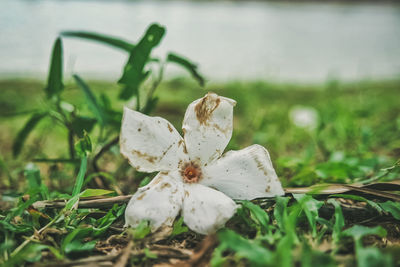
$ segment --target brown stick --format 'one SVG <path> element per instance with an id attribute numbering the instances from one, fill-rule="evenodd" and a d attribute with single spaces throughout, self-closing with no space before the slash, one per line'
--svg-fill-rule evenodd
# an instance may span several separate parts
<path id="1" fill-rule="evenodd" d="M 121 255 L 118 260 L 114 266 L 117 267 L 125 267 L 129 259 L 131 254 L 131 250 L 133 245 L 133 241 L 131 240 L 123 250 L 121 254 Z"/>

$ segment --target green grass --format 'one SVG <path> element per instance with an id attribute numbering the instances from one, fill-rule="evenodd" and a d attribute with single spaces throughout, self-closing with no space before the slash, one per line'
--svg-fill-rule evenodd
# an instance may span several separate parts
<path id="1" fill-rule="evenodd" d="M 202 89 L 195 83 L 182 78 L 162 82 L 156 93 L 160 100 L 152 114 L 166 118 L 179 130 L 187 104 L 211 91 L 238 101 L 234 111 L 234 133 L 227 149 L 240 149 L 255 143 L 265 146 L 269 151 L 279 177 L 285 187 L 306 186 L 324 183 L 351 183 L 371 180 L 386 181 L 400 178 L 400 170 L 395 165 L 400 157 L 400 81 L 369 81 L 354 83 L 329 82 L 319 85 L 276 84 L 259 81 L 245 82 L 213 83 Z M 43 120 L 31 134 L 17 159 L 12 156 L 12 142 L 29 117 L 28 111 L 47 109 L 43 82 L 32 80 L 11 80 L 0 80 L 1 97 L 0 102 L 0 184 L 1 188 L 0 259 L 10 265 L 19 266 L 28 262 L 41 262 L 74 260 L 89 255 L 98 255 L 105 251 L 98 248 L 112 235 L 119 241 L 113 245 L 119 249 L 127 244 L 127 235 L 114 230 L 122 226 L 124 205 L 116 205 L 111 209 L 83 209 L 68 211 L 51 208 L 36 210 L 28 209 L 33 201 L 46 199 L 45 187 L 50 199 L 68 197 L 72 192 L 79 163 L 35 163 L 37 167 L 26 167 L 27 162 L 40 158 L 69 158 L 67 134 L 64 127 L 53 120 Z M 342 214 L 343 202 L 312 197 L 307 195 L 275 199 L 262 206 L 246 202 L 225 229 L 218 232 L 219 245 L 214 244 L 214 252 L 209 260 L 213 266 L 262 265 L 277 266 L 328 266 L 340 264 L 347 265 L 371 266 L 399 264 L 398 247 L 391 245 L 399 242 L 400 233 L 390 228 L 399 221 L 399 203 L 387 204 L 385 199 L 370 198 L 377 206 L 363 206 L 364 200 L 349 200 L 355 206 L 374 211 L 382 216 L 364 223 L 365 217 L 357 221 L 357 225 L 376 226 L 381 224 L 384 228 L 360 228 Z M 98 161 L 102 171 L 108 174 L 104 188 L 119 191 L 125 194 L 133 193 L 141 181 L 149 176 L 134 172 L 121 157 L 115 146 Z M 151 248 L 152 238 L 145 225 L 133 233 L 135 248 L 143 253 L 130 257 L 131 264 L 146 265 L 164 261 L 160 256 L 156 259 L 145 247 Z M 290 110 L 297 106 L 311 107 L 317 111 L 319 119 L 315 130 L 296 127 L 289 118 Z M 203 239 L 185 228 L 177 222 L 174 236 L 160 243 L 176 248 L 185 241 L 189 250 Z M 91 112 L 87 106 L 84 93 L 70 80 L 65 83 L 64 100 L 77 106 L 81 115 L 90 116 Z M 89 85 L 96 97 L 103 93 L 115 100 L 120 88 L 111 82 L 91 81 Z M 97 125 L 90 134 L 95 154 L 102 142 L 94 138 L 100 131 Z M 34 232 L 51 222 L 51 231 L 40 236 Z M 17 252 L 11 253 L 31 235 L 34 240 Z M 121 110 L 125 102 L 113 101 L 111 106 L 116 110 Z M 99 185 L 94 179 L 83 188 L 95 188 Z M 320 213 L 323 209 L 330 211 L 328 218 Z M 390 171 L 381 170 L 394 166 Z"/>

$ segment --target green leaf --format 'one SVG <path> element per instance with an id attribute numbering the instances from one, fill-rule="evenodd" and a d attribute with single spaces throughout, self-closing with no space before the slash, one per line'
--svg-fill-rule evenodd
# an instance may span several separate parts
<path id="1" fill-rule="evenodd" d="M 144 251 L 143 249 L 146 258 L 149 259 L 156 259 L 158 258 L 157 254 L 151 252 L 148 248 L 144 248 Z"/>
<path id="2" fill-rule="evenodd" d="M 149 226 L 149 222 L 145 220 L 142 220 L 136 228 L 132 229 L 132 233 L 133 239 L 138 240 L 142 239 L 147 236 L 147 235 L 151 233 L 151 227 Z"/>
<path id="3" fill-rule="evenodd" d="M 75 229 L 67 235 L 64 239 L 61 244 L 61 250 L 65 253 L 67 254 L 73 252 L 91 250 L 94 248 L 96 241 L 87 242 L 83 242 L 83 239 L 90 236 L 92 234 L 93 230 L 92 228 L 78 228 L 76 229 Z"/>
<path id="4" fill-rule="evenodd" d="M 265 231 L 269 226 L 269 219 L 268 215 L 263 209 L 249 201 L 243 201 L 241 204 L 251 212 L 251 214 L 260 225 Z"/>
<path id="5" fill-rule="evenodd" d="M 129 52 L 133 50 L 135 46 L 132 44 L 128 42 L 115 37 L 110 36 L 92 32 L 78 31 L 65 31 L 60 34 L 64 37 L 72 37 L 84 39 L 94 41 L 111 46 L 117 48 L 121 49 L 125 51 Z"/>
<path id="6" fill-rule="evenodd" d="M 148 72 L 144 71 L 144 68 L 149 59 L 152 49 L 158 45 L 163 37 L 165 32 L 165 28 L 157 24 L 152 24 L 147 30 L 145 34 L 136 46 L 131 51 L 129 59 L 124 68 L 123 74 L 119 81 L 120 85 L 121 84 L 125 86 L 120 94 L 120 99 L 128 99 L 137 93 L 140 84 L 144 81 L 148 74 Z"/>
<path id="7" fill-rule="evenodd" d="M 25 262 L 36 262 L 40 260 L 42 255 L 41 251 L 48 248 L 48 246 L 40 244 L 32 243 L 34 244 L 29 244 L 18 252 L 18 253 L 13 256 L 1 266 L 24 266 L 26 265 L 22 263 Z"/>
<path id="8" fill-rule="evenodd" d="M 171 232 L 170 238 L 172 238 L 182 233 L 188 232 L 188 227 L 184 226 L 183 225 L 183 217 L 180 217 L 179 219 L 174 222 L 173 227 L 172 234 Z"/>
<path id="9" fill-rule="evenodd" d="M 387 201 L 383 203 L 379 203 L 380 207 L 386 212 L 390 213 L 395 219 L 400 220 L 400 203 L 397 202 Z"/>
<path id="10" fill-rule="evenodd" d="M 148 176 L 144 177 L 140 182 L 139 187 L 141 187 L 145 186 L 151 182 L 152 178 Z"/>
<path id="11" fill-rule="evenodd" d="M 19 155 L 26 140 L 31 131 L 35 128 L 39 121 L 47 115 L 47 113 L 36 113 L 32 115 L 32 116 L 26 123 L 23 128 L 19 131 L 15 140 L 14 141 L 12 149 L 13 151 L 13 156 L 15 157 Z"/>
<path id="12" fill-rule="evenodd" d="M 335 222 L 333 226 L 332 237 L 333 240 L 335 244 L 338 244 L 342 235 L 342 230 L 345 224 L 344 217 L 342 211 L 342 209 L 340 205 L 337 201 L 333 199 L 329 199 L 328 202 L 329 203 L 333 205 L 335 209 L 334 215 L 335 217 Z"/>
<path id="13" fill-rule="evenodd" d="M 41 183 L 40 171 L 37 167 L 37 166 L 31 163 L 28 163 L 24 170 L 24 174 L 28 181 L 28 185 L 30 189 L 36 188 L 40 187 Z"/>
<path id="14" fill-rule="evenodd" d="M 76 116 L 78 117 L 73 117 L 71 123 L 71 127 L 74 132 L 77 136 L 82 137 L 84 136 L 84 132 L 91 132 L 91 131 L 96 123 L 97 121 L 96 119 L 88 117 L 82 116 Z"/>
<path id="15" fill-rule="evenodd" d="M 111 190 L 97 189 L 85 189 L 80 195 L 80 197 L 88 197 L 101 196 L 111 194 L 115 192 Z"/>
<path id="16" fill-rule="evenodd" d="M 312 196 L 303 194 L 293 194 L 293 197 L 298 201 L 302 208 L 305 213 L 309 223 L 312 230 L 312 236 L 316 238 L 317 232 L 317 227 L 316 223 L 319 216 L 318 212 L 319 208 L 323 205 L 322 201 L 315 200 Z"/>
<path id="17" fill-rule="evenodd" d="M 104 125 L 106 121 L 105 117 L 104 112 L 101 107 L 97 102 L 97 100 L 93 93 L 91 91 L 89 87 L 79 76 L 75 74 L 73 76 L 75 80 L 79 86 L 83 91 L 87 100 L 87 103 L 90 110 L 101 125 Z"/>
<path id="18" fill-rule="evenodd" d="M 383 267 L 381 266 L 389 267 L 394 266 L 393 263 L 393 259 L 392 261 L 391 255 L 386 255 L 380 252 L 379 249 L 373 247 L 369 247 L 367 248 L 358 248 L 356 252 L 357 264 L 360 267 Z"/>
<path id="19" fill-rule="evenodd" d="M 76 180 L 73 190 L 72 195 L 73 197 L 78 195 L 80 192 L 83 184 L 84 178 L 86 172 L 87 166 L 87 157 L 85 156 L 84 155 L 81 159 L 81 163 L 80 167 Z"/>
<path id="20" fill-rule="evenodd" d="M 115 203 L 112 208 L 108 211 L 106 215 L 96 221 L 97 226 L 94 230 L 93 236 L 97 237 L 105 233 L 107 229 L 111 226 L 114 221 L 120 217 L 124 213 L 126 205 L 119 206 Z"/>
<path id="21" fill-rule="evenodd" d="M 34 189 L 38 189 L 42 200 L 48 199 L 49 197 L 48 189 L 46 185 L 42 184 L 41 178 L 40 171 L 37 167 L 37 166 L 32 163 L 28 163 L 24 170 L 24 174 L 28 181 L 28 185 L 30 190 Z"/>
<path id="22" fill-rule="evenodd" d="M 280 229 L 283 230 L 285 229 L 285 223 L 287 219 L 288 216 L 287 211 L 287 206 L 289 199 L 290 198 L 284 197 L 277 197 L 276 200 L 276 206 L 274 210 L 274 216 Z"/>
<path id="23" fill-rule="evenodd" d="M 359 225 L 356 225 L 352 227 L 343 231 L 343 235 L 353 237 L 355 243 L 355 247 L 357 262 L 358 267 L 362 267 L 366 266 L 369 267 L 392 266 L 392 262 L 390 257 L 382 254 L 378 249 L 369 247 L 370 248 L 364 248 L 362 244 L 362 237 L 369 235 L 377 235 L 383 238 L 387 234 L 386 230 L 382 226 L 377 226 L 372 228 Z"/>
<path id="24" fill-rule="evenodd" d="M 197 70 L 198 66 L 187 59 L 174 53 L 169 53 L 167 57 L 167 62 L 169 62 L 177 64 L 183 67 L 188 71 L 190 72 L 190 73 L 197 82 L 203 87 L 205 83 L 205 81 L 203 77 L 199 73 Z"/>
<path id="25" fill-rule="evenodd" d="M 317 250 L 313 250 L 310 245 L 304 242 L 302 247 L 301 254 L 301 265 L 298 266 L 307 267 L 333 267 L 337 266 L 337 265 L 332 257 L 329 253 L 325 253 Z"/>
<path id="26" fill-rule="evenodd" d="M 84 132 L 84 136 L 75 144 L 75 150 L 78 156 L 82 158 L 84 156 L 86 157 L 88 153 L 92 151 L 92 145 L 91 140 L 89 136 L 86 132 Z"/>
<path id="27" fill-rule="evenodd" d="M 265 248 L 257 244 L 250 240 L 244 238 L 233 231 L 227 229 L 223 229 L 218 232 L 218 237 L 220 241 L 220 244 L 217 250 L 221 252 L 228 250 L 232 250 L 236 255 L 240 259 L 245 258 L 250 262 L 250 266 L 265 266 L 271 263 L 272 257 L 272 253 Z"/>
<path id="28" fill-rule="evenodd" d="M 52 54 L 49 73 L 47 86 L 45 89 L 48 98 L 50 98 L 56 95 L 60 94 L 64 87 L 62 80 L 63 80 L 63 53 L 62 42 L 60 38 L 57 38 L 54 44 Z"/>
<path id="29" fill-rule="evenodd" d="M 386 236 L 387 232 L 386 231 L 383 227 L 379 226 L 373 227 L 369 227 L 358 225 L 354 225 L 354 226 L 350 228 L 343 231 L 343 235 L 353 237 L 357 242 L 357 240 L 361 240 L 362 237 L 368 235 L 377 235 L 381 237 L 382 237 Z"/>

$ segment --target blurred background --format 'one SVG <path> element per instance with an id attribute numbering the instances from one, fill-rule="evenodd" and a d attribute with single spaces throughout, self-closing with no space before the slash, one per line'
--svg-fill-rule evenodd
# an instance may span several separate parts
<path id="1" fill-rule="evenodd" d="M 294 82 L 323 82 L 330 78 L 348 81 L 367 79 L 396 78 L 400 72 L 400 6 L 397 2 L 363 1 L 283 1 L 163 1 L 51 0 L 1 0 L 0 5 L 0 77 L 46 77 L 52 43 L 60 32 L 66 30 L 82 30 L 114 35 L 133 42 L 139 39 L 147 25 L 155 21 L 167 27 L 167 34 L 161 46 L 155 50 L 155 55 L 163 55 L 168 51 L 178 51 L 199 64 L 200 69 L 209 80 L 213 81 L 266 79 L 275 81 Z M 75 72 L 98 78 L 113 80 L 119 76 L 127 57 L 117 51 L 96 44 L 70 39 L 65 41 L 65 66 L 67 75 Z M 170 68 L 168 74 L 181 74 L 178 69 Z"/>

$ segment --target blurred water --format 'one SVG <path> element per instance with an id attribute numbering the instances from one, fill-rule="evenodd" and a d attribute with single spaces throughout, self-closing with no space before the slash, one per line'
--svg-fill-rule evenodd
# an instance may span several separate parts
<path id="1" fill-rule="evenodd" d="M 234 3 L 229 2 L 129 1 L 100 1 L 0 0 L 0 75 L 38 75 L 44 78 L 47 70 L 52 43 L 61 30 L 85 30 L 112 34 L 135 42 L 142 34 L 150 22 L 157 21 L 167 27 L 167 35 L 155 52 L 158 55 L 164 55 L 169 51 L 175 51 L 187 56 L 199 64 L 203 73 L 211 80 L 240 79 L 271 79 L 281 81 L 295 81 L 318 82 L 332 77 L 349 80 L 368 78 L 390 78 L 400 74 L 400 5 L 344 4 L 324 4 L 312 3 L 304 4 L 244 2 Z M 126 58 L 124 53 L 104 46 L 75 39 L 69 39 L 64 42 L 66 67 L 67 73 L 77 72 L 83 75 L 114 79 L 118 77 Z"/>

